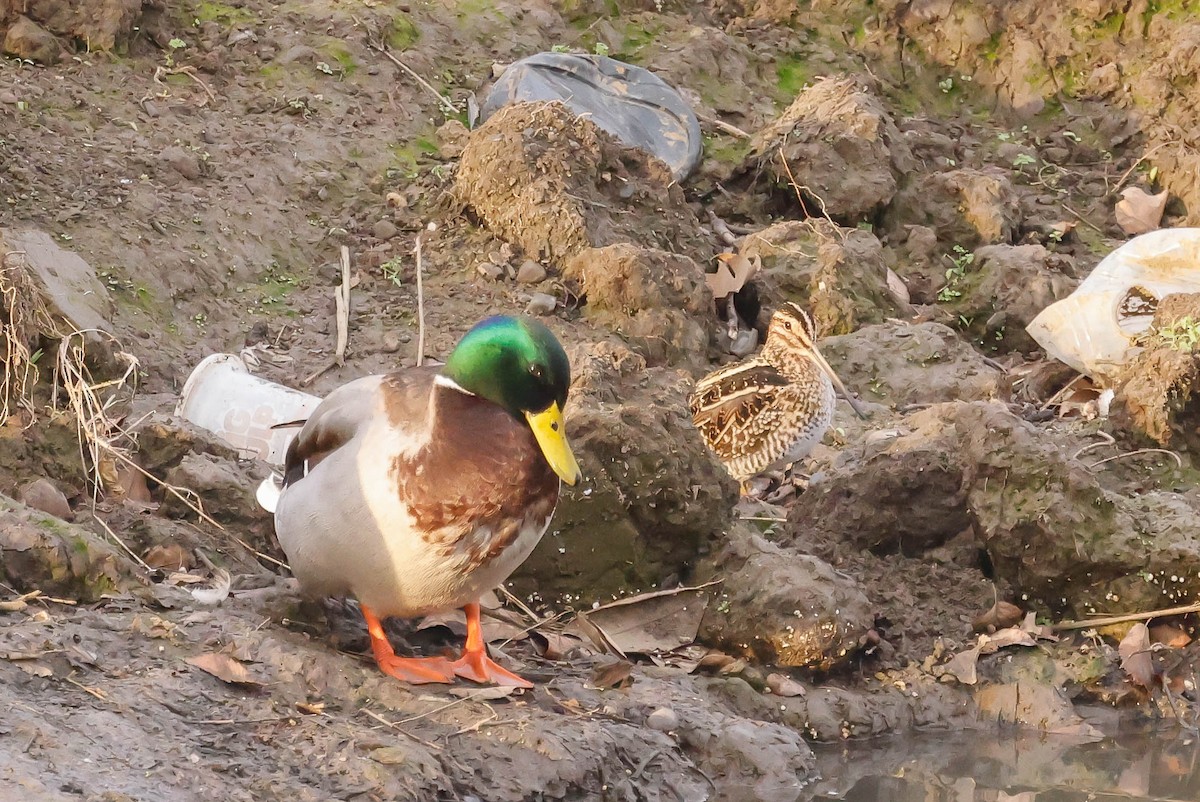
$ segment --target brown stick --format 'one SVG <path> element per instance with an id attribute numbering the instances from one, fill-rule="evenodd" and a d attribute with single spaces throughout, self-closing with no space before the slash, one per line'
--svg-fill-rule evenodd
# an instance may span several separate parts
<path id="1" fill-rule="evenodd" d="M 1135 621 L 1149 620 L 1154 618 L 1200 612 L 1200 603 L 1189 605 L 1162 609 L 1154 611 L 1125 614 L 1087 620 L 1069 621 L 1051 625 L 1051 629 L 1059 631 L 1085 629 Z"/>

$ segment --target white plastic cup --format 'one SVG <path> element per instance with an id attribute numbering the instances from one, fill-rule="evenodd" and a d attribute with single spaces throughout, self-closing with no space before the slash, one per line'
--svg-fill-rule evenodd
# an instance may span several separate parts
<path id="1" fill-rule="evenodd" d="M 303 420 L 321 402 L 320 398 L 265 380 L 250 373 L 240 356 L 231 354 L 214 354 L 207 357 L 196 366 L 182 388 L 175 414 L 211 432 L 239 451 L 242 458 L 259 458 L 274 466 L 282 465 L 290 442 L 301 431 L 299 426 L 276 429 L 270 428 L 276 424 Z"/>

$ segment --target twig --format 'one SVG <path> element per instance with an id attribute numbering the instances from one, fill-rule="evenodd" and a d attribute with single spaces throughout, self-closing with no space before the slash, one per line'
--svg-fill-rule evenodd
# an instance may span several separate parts
<path id="1" fill-rule="evenodd" d="M 731 230 L 726 222 L 717 215 L 710 209 L 706 209 L 707 216 L 714 231 L 725 244 L 731 247 L 736 244 L 737 238 Z"/>
<path id="2" fill-rule="evenodd" d="M 95 515 L 95 519 L 104 529 L 110 538 L 114 541 L 134 560 L 148 573 L 152 573 L 153 569 L 122 540 L 102 517 Z"/>
<path id="3" fill-rule="evenodd" d="M 351 290 L 350 275 L 350 257 L 349 248 L 343 245 L 340 252 L 342 280 L 340 286 L 334 289 L 337 323 L 337 339 L 335 359 L 339 366 L 345 365 L 345 353 L 348 343 L 348 326 L 350 310 L 350 294 Z"/>
<path id="4" fill-rule="evenodd" d="M 357 25 L 358 25 L 368 32 L 367 43 L 369 47 L 384 55 L 437 99 L 439 106 L 450 115 L 457 115 L 459 110 L 454 103 L 441 93 L 427 81 L 393 54 L 382 40 L 375 40 L 366 25 L 356 17 L 352 17 Z"/>
<path id="5" fill-rule="evenodd" d="M 1105 232 L 1086 218 L 1083 215 L 1064 203 L 1061 205 L 1063 209 L 1075 217 L 1081 222 L 1103 236 L 1108 236 Z"/>
<path id="6" fill-rule="evenodd" d="M 14 599 L 6 601 L 0 602 L 0 612 L 14 612 L 22 610 L 28 606 L 27 602 L 31 599 L 38 599 L 41 595 L 41 590 L 36 590 L 23 594 Z"/>
<path id="7" fill-rule="evenodd" d="M 1101 618 L 1086 620 L 1069 621 L 1051 625 L 1051 629 L 1056 631 L 1075 630 L 1106 626 L 1134 621 L 1142 621 L 1162 617 L 1188 614 L 1200 611 L 1200 603 L 1146 612 L 1125 614 Z"/>
<path id="8" fill-rule="evenodd" d="M 447 740 L 456 736 L 470 732 L 475 732 L 484 726 L 489 724 L 499 717 L 495 709 L 489 709 L 489 714 L 475 723 L 462 728 L 446 736 Z M 500 724 L 509 723 L 506 721 L 500 722 Z"/>
<path id="9" fill-rule="evenodd" d="M 1127 457 L 1138 455 L 1153 453 L 1165 454 L 1171 456 L 1176 462 L 1178 468 L 1183 468 L 1183 462 L 1181 456 L 1177 453 L 1168 449 L 1156 448 L 1143 448 L 1125 452 L 1102 459 L 1092 464 L 1089 468 L 1095 468 L 1106 463 Z"/>
<path id="10" fill-rule="evenodd" d="M 724 132 L 743 139 L 748 139 L 753 138 L 751 134 L 740 128 L 716 118 L 704 114 L 699 112 L 695 112 L 696 116 L 700 121 L 708 124 Z"/>
<path id="11" fill-rule="evenodd" d="M 1055 404 L 1070 389 L 1080 380 L 1084 378 L 1084 374 L 1077 374 L 1042 404 L 1038 411 L 1044 411 Z"/>
<path id="12" fill-rule="evenodd" d="M 655 760 L 663 754 L 664 750 L 660 748 L 654 751 L 648 756 L 640 762 L 630 776 L 630 780 L 637 780 L 654 760 Z"/>
<path id="13" fill-rule="evenodd" d="M 107 697 L 102 691 L 97 688 L 85 685 L 70 677 L 64 677 L 65 681 L 77 687 L 100 701 L 108 701 Z"/>
<path id="14" fill-rule="evenodd" d="M 169 69 L 162 66 L 157 66 L 153 78 L 156 83 L 163 83 L 160 79 L 160 75 L 172 75 L 181 74 L 187 76 L 200 85 L 208 96 L 215 104 L 217 97 L 208 85 L 196 75 L 193 67 L 189 66 L 185 66 Z"/>
<path id="15" fill-rule="evenodd" d="M 1159 143 L 1146 151 L 1126 170 L 1118 180 L 1113 188 L 1112 192 L 1118 191 L 1136 169 L 1145 161 L 1156 152 L 1167 145 L 1176 144 L 1175 138 Z"/>
<path id="16" fill-rule="evenodd" d="M 416 361 L 416 366 L 422 366 L 424 359 L 425 333 L 424 299 L 423 294 L 423 278 L 422 247 L 424 232 L 417 234 L 414 248 L 418 313 L 418 335 Z M 426 227 L 426 231 L 432 232 L 436 230 L 436 223 L 431 222 Z"/>
<path id="17" fill-rule="evenodd" d="M 764 516 L 746 516 L 744 517 L 740 517 L 738 520 L 760 522 L 769 522 L 780 523 L 788 521 L 787 517 Z"/>
<path id="18" fill-rule="evenodd" d="M 405 719 L 398 722 L 391 722 L 370 710 L 365 708 L 361 711 L 368 716 L 395 731 L 429 748 L 440 751 L 441 747 L 435 744 L 425 740 L 401 728 L 400 725 L 420 717 Z"/>
<path id="19" fill-rule="evenodd" d="M 1106 432 L 1099 430 L 1092 434 L 1102 437 L 1101 441 L 1088 444 L 1083 446 L 1074 453 L 1071 458 L 1072 460 L 1077 459 L 1086 452 L 1105 445 L 1115 445 L 1116 441 L 1114 437 Z"/>

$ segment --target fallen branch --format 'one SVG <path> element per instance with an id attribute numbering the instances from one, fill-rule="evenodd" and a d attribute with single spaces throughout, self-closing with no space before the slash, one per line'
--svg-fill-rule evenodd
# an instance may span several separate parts
<path id="1" fill-rule="evenodd" d="M 700 121 L 727 133 L 739 138 L 748 139 L 752 138 L 751 134 L 738 127 L 720 120 L 716 118 L 705 115 L 699 112 L 695 112 L 697 117 Z"/>
<path id="2" fill-rule="evenodd" d="M 1181 456 L 1177 453 L 1168 449 L 1156 448 L 1144 448 L 1121 453 L 1102 459 L 1089 466 L 1091 468 L 1095 468 L 1106 463 L 1127 457 L 1145 454 L 1156 453 L 1170 455 L 1176 462 L 1178 468 L 1183 468 L 1183 462 Z"/>
<path id="3" fill-rule="evenodd" d="M 337 320 L 337 339 L 335 359 L 340 367 L 345 364 L 345 353 L 348 343 L 348 324 L 349 320 L 351 284 L 350 277 L 350 257 L 349 248 L 343 245 L 340 251 L 342 280 L 340 285 L 334 289 Z"/>
<path id="4" fill-rule="evenodd" d="M 1121 623 L 1150 620 L 1155 618 L 1200 612 L 1200 603 L 1146 612 L 1132 613 L 1086 620 L 1069 621 L 1051 625 L 1052 630 L 1059 631 L 1074 630 L 1108 626 Z"/>

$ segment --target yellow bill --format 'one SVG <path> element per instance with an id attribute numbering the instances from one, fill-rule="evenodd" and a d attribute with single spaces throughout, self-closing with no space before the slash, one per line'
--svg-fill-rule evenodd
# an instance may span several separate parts
<path id="1" fill-rule="evenodd" d="M 556 401 L 540 412 L 526 412 L 526 418 L 547 461 L 558 476 L 569 485 L 575 485 L 582 477 L 579 466 L 566 438 L 562 412 Z"/>

